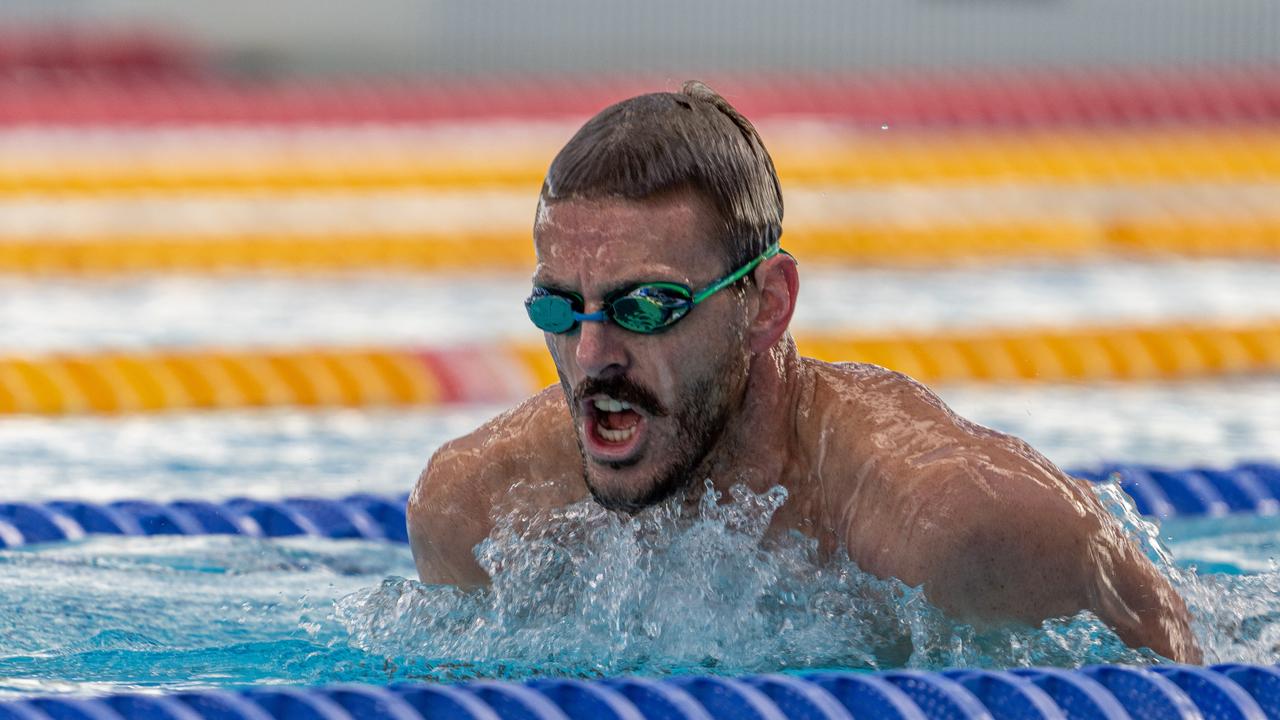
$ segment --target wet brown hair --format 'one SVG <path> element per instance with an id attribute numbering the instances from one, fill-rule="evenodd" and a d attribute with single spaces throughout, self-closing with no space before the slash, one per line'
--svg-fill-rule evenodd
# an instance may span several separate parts
<path id="1" fill-rule="evenodd" d="M 702 82 L 688 81 L 678 93 L 653 93 L 630 98 L 602 110 L 579 129 L 553 160 L 542 187 L 541 202 L 574 198 L 591 199 L 614 197 L 641 199 L 688 187 L 702 193 L 716 209 L 723 232 L 720 241 L 731 269 L 761 254 L 780 237 L 784 205 L 774 165 L 754 126 L 721 96 Z"/>

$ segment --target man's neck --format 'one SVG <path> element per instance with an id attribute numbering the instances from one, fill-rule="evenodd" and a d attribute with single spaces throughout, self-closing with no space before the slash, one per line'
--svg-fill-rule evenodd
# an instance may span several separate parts
<path id="1" fill-rule="evenodd" d="M 722 493 L 740 482 L 757 494 L 783 482 L 789 460 L 794 456 L 793 450 L 796 408 L 804 385 L 802 374 L 804 370 L 794 342 L 788 334 L 766 352 L 751 358 L 746 387 L 742 401 L 729 418 L 719 439 L 694 473 L 693 497 L 701 496 L 702 479 L 710 478 L 716 490 Z"/>

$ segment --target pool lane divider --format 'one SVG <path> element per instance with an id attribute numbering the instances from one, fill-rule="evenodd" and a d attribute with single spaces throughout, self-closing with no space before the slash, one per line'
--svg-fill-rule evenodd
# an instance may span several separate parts
<path id="1" fill-rule="evenodd" d="M 537 374 L 531 351 L 501 347 L 444 349 L 324 349 L 213 351 L 135 352 L 0 358 L 0 414 L 30 414 L 121 413 L 187 409 L 221 409 L 292 406 L 299 407 L 363 407 L 505 402 L 525 396 L 550 383 Z"/>
<path id="2" fill-rule="evenodd" d="M 336 539 L 356 539 L 407 543 L 406 518 L 407 495 L 395 496 L 359 494 L 337 499 L 302 497 L 268 500 L 237 498 L 225 501 L 183 500 L 168 502 L 128 500 L 100 503 L 75 500 L 0 503 L 0 548 L 79 539 L 96 534 L 131 536 L 172 535 L 233 535 L 268 538 L 306 536 Z M 1224 468 L 1203 467 L 1171 468 L 1137 464 L 1114 464 L 1070 470 L 1071 475 L 1095 482 L 1116 479 L 1133 500 L 1140 514 L 1162 518 L 1240 514 L 1273 515 L 1280 511 L 1280 464 L 1255 462 Z"/>
<path id="3" fill-rule="evenodd" d="M 543 678 L 522 682 L 480 680 L 457 684 L 403 683 L 387 687 L 353 684 L 312 687 L 263 686 L 240 690 L 202 690 L 153 694 L 115 694 L 97 697 L 34 697 L 0 702 L 0 720 L 35 720 L 43 718 L 76 718 L 266 720 L 434 719 L 483 720 L 637 720 L 641 718 L 680 720 L 851 720 L 862 717 L 883 720 L 1034 720 L 1162 718 L 1211 718 L 1215 720 L 1263 720 L 1280 716 L 1280 670 L 1267 666 L 1225 664 L 1208 667 L 1163 664 L 1149 667 L 1098 665 L 1078 669 L 1022 668 L 1011 670 L 956 669 L 941 671 L 896 670 L 870 673 L 825 671 L 736 677 L 678 676 L 659 679 L 624 677 L 589 680 Z"/>
<path id="4" fill-rule="evenodd" d="M 583 121 L 603 108 L 629 96 L 676 88 L 672 77 L 545 75 L 513 78 L 499 75 L 471 77 L 462 82 L 439 78 L 402 81 L 367 79 L 356 82 L 246 82 L 206 76 L 190 77 L 189 68 L 120 67 L 121 52 L 110 47 L 111 60 L 91 66 L 84 61 L 99 40 L 87 36 L 76 38 L 65 62 L 43 79 L 51 52 L 57 53 L 59 38 L 32 37 L 28 43 L 40 57 L 36 72 L 0 73 L 0 126 L 165 127 L 177 125 L 304 125 L 469 122 L 499 119 Z M 758 121 L 772 116 L 824 118 L 852 125 L 926 127 L 982 126 L 999 129 L 1070 125 L 1105 126 L 1162 123 L 1200 124 L 1265 123 L 1280 120 L 1280 71 L 1266 65 L 1166 70 L 1109 68 L 1108 73 L 1050 70 L 913 72 L 896 69 L 877 73 L 741 74 L 707 79 L 748 117 Z M 12 51 L 0 57 L 0 69 L 22 68 Z M 173 63 L 169 48 L 153 53 L 154 45 L 144 48 L 161 62 Z"/>
<path id="5" fill-rule="evenodd" d="M 849 134 L 829 139 L 777 143 L 772 153 L 782 185 L 801 184 L 843 185 L 1013 183 L 1089 184 L 1171 182 L 1260 182 L 1280 178 L 1280 128 L 1239 126 L 1226 128 L 1061 131 Z M 135 152 L 84 160 L 78 156 L 58 157 L 46 153 L 29 159 L 13 158 L 0 167 L 0 195 L 59 194 L 234 192 L 343 190 L 525 188 L 535 197 L 556 148 L 536 145 L 499 153 L 464 153 L 443 144 L 383 143 L 338 162 L 326 152 L 300 153 L 285 142 L 279 154 L 227 150 L 218 154 L 216 139 L 202 138 L 209 152 L 193 156 L 187 148 L 139 162 Z"/>
<path id="6" fill-rule="evenodd" d="M 517 231 L 409 232 L 378 232 L 347 234 L 276 233 L 190 236 L 146 235 L 53 238 L 39 237 L 0 237 L 0 272 L 34 275 L 85 275 L 169 271 L 194 272 L 263 271 L 294 273 L 384 269 L 421 272 L 451 272 L 471 270 L 525 270 L 533 265 L 533 253 L 527 229 Z M 791 228 L 784 237 L 787 249 L 808 262 L 927 266 L 970 260 L 1041 260 L 1080 261 L 1101 258 L 1280 258 L 1280 213 L 1273 217 L 1228 212 L 1221 216 L 1178 217 L 1174 215 L 1096 220 L 1064 218 L 1022 219 L 992 219 L 914 223 L 855 223 Z"/>
<path id="7" fill-rule="evenodd" d="M 489 346 L 446 348 L 332 348 L 110 352 L 0 357 L 0 414 L 53 415 L 293 406 L 314 408 L 440 405 L 454 403 L 503 403 L 519 400 L 557 381 L 556 371 L 544 346 L 506 343 Z M 900 371 L 924 382 L 1091 381 L 1141 381 L 1270 374 L 1280 371 L 1280 319 L 1233 326 L 1183 324 L 1043 330 L 995 330 L 958 333 L 873 335 L 804 334 L 797 340 L 801 353 L 827 361 L 863 361 Z"/>

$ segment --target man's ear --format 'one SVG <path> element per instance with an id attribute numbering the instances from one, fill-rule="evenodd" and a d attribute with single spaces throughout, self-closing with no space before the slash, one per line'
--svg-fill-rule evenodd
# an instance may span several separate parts
<path id="1" fill-rule="evenodd" d="M 753 279 L 760 293 L 757 311 L 748 331 L 749 346 L 753 353 L 761 353 L 774 346 L 787 331 L 794 311 L 799 288 L 798 268 L 795 260 L 787 254 L 780 254 L 760 264 L 753 272 Z"/>

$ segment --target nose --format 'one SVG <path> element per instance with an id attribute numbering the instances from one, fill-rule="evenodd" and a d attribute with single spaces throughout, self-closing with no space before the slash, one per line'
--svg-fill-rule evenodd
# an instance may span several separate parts
<path id="1" fill-rule="evenodd" d="M 587 321 L 581 323 L 577 339 L 575 358 L 579 366 L 588 377 L 605 377 L 625 372 L 629 360 L 620 335 L 623 331 L 611 323 Z"/>

